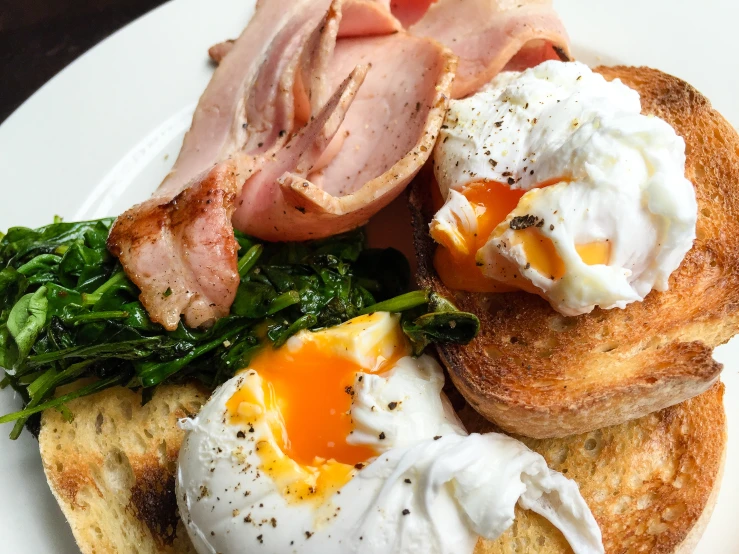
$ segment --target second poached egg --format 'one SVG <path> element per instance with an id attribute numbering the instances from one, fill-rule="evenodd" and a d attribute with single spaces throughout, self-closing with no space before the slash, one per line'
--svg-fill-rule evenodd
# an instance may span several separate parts
<path id="1" fill-rule="evenodd" d="M 616 79 L 609 82 L 582 63 L 550 61 L 525 71 L 502 73 L 476 95 L 452 102 L 435 150 L 434 170 L 444 203 L 431 224 L 431 235 L 440 245 L 435 264 L 444 282 L 452 288 L 479 292 L 521 289 L 540 294 L 565 316 L 587 313 L 597 306 L 604 308 L 625 307 L 628 303 L 641 300 L 653 289 L 666 290 L 670 274 L 677 268 L 694 241 L 697 209 L 694 187 L 685 177 L 685 144 L 670 125 L 658 117 L 642 115 L 639 94 Z"/>

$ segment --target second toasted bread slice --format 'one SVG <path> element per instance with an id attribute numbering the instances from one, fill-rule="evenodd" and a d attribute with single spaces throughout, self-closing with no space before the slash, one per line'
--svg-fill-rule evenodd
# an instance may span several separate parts
<path id="1" fill-rule="evenodd" d="M 695 185 L 698 207 L 697 240 L 670 280 L 668 292 L 651 292 L 643 302 L 632 303 L 625 309 L 599 310 L 576 317 L 565 317 L 554 311 L 544 299 L 529 293 L 480 294 L 449 290 L 439 279 L 433 267 L 434 244 L 427 232 L 434 211 L 429 190 L 429 175 L 418 177 L 410 194 L 419 284 L 456 300 L 460 309 L 478 314 L 483 327 L 479 337 L 468 346 L 446 345 L 438 348 L 455 384 L 477 411 L 507 431 L 539 438 L 563 436 L 621 423 L 681 402 L 706 390 L 717 380 L 722 366 L 712 359 L 712 348 L 729 340 L 739 329 L 739 135 L 697 90 L 682 80 L 653 69 L 628 67 L 597 68 L 608 80 L 618 78 L 641 94 L 642 112 L 656 115 L 669 122 L 686 141 L 686 175 Z"/>
<path id="2" fill-rule="evenodd" d="M 723 385 L 718 383 L 706 392 L 690 400 L 631 422 L 565 438 L 537 440 L 519 437 L 531 448 L 544 456 L 550 466 L 576 481 L 601 529 L 606 554 L 618 553 L 685 554 L 693 551 L 709 520 L 719 491 L 726 446 L 726 429 L 723 405 Z M 474 554 L 499 554 L 519 552 L 536 552 L 540 554 L 568 554 L 571 549 L 559 531 L 540 515 L 518 509 L 512 527 L 494 541 L 480 540 Z M 493 427 L 468 407 L 459 414 L 470 431 L 486 432 Z"/>

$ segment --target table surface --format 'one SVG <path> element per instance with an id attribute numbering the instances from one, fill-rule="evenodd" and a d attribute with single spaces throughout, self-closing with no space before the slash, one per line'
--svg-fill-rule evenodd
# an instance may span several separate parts
<path id="1" fill-rule="evenodd" d="M 164 0 L 58 0 L 28 0 L 18 3 L 11 0 L 0 0 L 0 123 L 47 81 L 66 66 L 103 39 L 156 6 L 162 4 Z"/>

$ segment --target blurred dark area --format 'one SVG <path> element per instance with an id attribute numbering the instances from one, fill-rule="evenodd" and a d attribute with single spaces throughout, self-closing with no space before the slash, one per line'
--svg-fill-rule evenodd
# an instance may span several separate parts
<path id="1" fill-rule="evenodd" d="M 0 0 L 0 122 L 4 121 L 16 108 L 46 82 L 62 69 L 96 44 L 128 23 L 164 2 L 158 0 Z"/>

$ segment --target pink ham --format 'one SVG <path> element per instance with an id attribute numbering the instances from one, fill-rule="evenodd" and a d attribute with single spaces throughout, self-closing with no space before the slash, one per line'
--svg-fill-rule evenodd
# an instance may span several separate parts
<path id="1" fill-rule="evenodd" d="M 309 87 L 313 79 L 311 64 L 304 64 L 302 54 L 307 45 L 316 46 L 316 30 L 327 26 L 329 0 L 284 1 L 261 1 L 248 28 L 235 43 L 229 55 L 217 69 L 199 103 L 175 165 L 150 200 L 132 208 L 116 220 L 108 239 L 108 248 L 120 259 L 127 274 L 141 290 L 140 298 L 153 320 L 173 331 L 182 314 L 190 327 L 207 324 L 228 313 L 239 283 L 236 271 L 237 254 L 231 221 L 235 199 L 246 179 L 259 172 L 267 159 L 287 142 L 295 127 L 294 82 L 306 79 Z M 316 137 L 322 131 L 319 119 L 309 129 Z M 326 104 L 326 110 L 336 109 L 338 100 Z M 346 104 L 342 90 L 337 96 Z"/>
<path id="2" fill-rule="evenodd" d="M 387 33 L 398 28 L 386 8 L 366 0 L 261 0 L 249 26 L 223 57 L 198 105 L 178 159 L 152 199 L 129 210 L 113 225 L 108 242 L 111 252 L 119 257 L 128 276 L 142 289 L 140 297 L 153 320 L 173 330 L 183 315 L 188 326 L 206 325 L 227 314 L 238 287 L 237 252 L 231 225 L 259 237 L 274 240 L 300 240 L 331 235 L 358 226 L 397 196 L 429 157 L 447 106 L 455 57 L 439 43 L 402 32 Z M 365 18 L 385 36 L 340 38 L 343 5 L 351 21 L 362 14 L 383 14 L 383 18 Z"/>
<path id="3" fill-rule="evenodd" d="M 238 187 L 235 165 L 227 162 L 215 167 L 168 202 L 160 203 L 156 198 L 134 207 L 117 218 L 108 240 L 108 249 L 119 258 L 129 277 L 141 290 L 140 300 L 147 310 L 152 320 L 161 324 L 168 330 L 176 329 L 182 313 L 189 327 L 196 327 L 227 315 L 239 284 L 239 277 L 236 265 L 238 248 L 230 222 L 235 197 Z"/>
<path id="4" fill-rule="evenodd" d="M 156 197 L 132 208 L 117 218 L 108 238 L 108 248 L 121 262 L 128 276 L 141 290 L 140 299 L 153 321 L 161 324 L 168 330 L 176 329 L 182 314 L 190 328 L 209 324 L 228 314 L 240 281 L 237 269 L 237 245 L 231 222 L 236 194 L 242 188 L 241 167 L 250 156 L 238 153 L 232 158 L 218 164 L 208 173 L 192 182 L 171 200 L 163 203 Z M 280 176 L 296 167 L 303 157 L 310 159 L 314 155 L 310 148 L 314 143 L 329 140 L 339 127 L 367 71 L 365 66 L 354 70 L 316 116 L 279 151 L 263 163 L 250 180 L 256 191 L 266 191 Z"/>
<path id="5" fill-rule="evenodd" d="M 386 3 L 380 0 L 345 0 L 342 6 L 342 19 L 339 31 L 339 38 L 347 38 L 367 36 L 378 36 L 395 33 L 403 29 L 402 23 L 390 12 Z"/>
<path id="6" fill-rule="evenodd" d="M 254 184 L 248 181 L 242 192 L 233 220 L 236 229 L 269 240 L 303 240 L 328 236 L 360 226 L 400 194 L 429 157 L 445 115 L 454 68 L 454 57 L 435 43 L 403 32 L 388 36 L 338 41 L 332 64 L 332 81 L 340 79 L 342 73 L 359 63 L 372 66 L 336 137 L 343 141 L 334 158 L 322 170 L 287 174 L 267 190 L 255 190 Z"/>
<path id="7" fill-rule="evenodd" d="M 411 26 L 420 20 L 428 10 L 431 5 L 437 0 L 387 0 L 390 6 L 388 6 L 392 13 L 401 23 L 406 28 Z"/>
<path id="8" fill-rule="evenodd" d="M 530 67 L 549 59 L 571 59 L 567 34 L 549 0 L 439 0 L 432 4 L 422 18 L 408 30 L 414 34 L 433 38 L 448 46 L 459 58 L 459 65 L 453 88 L 453 97 L 458 98 L 466 96 L 476 91 L 512 62 L 512 68 Z"/>
<path id="9" fill-rule="evenodd" d="M 334 34 L 334 38 L 348 38 L 364 36 L 378 36 L 395 33 L 403 29 L 403 25 L 393 14 L 389 8 L 389 0 L 343 0 L 338 7 L 341 14 L 339 32 Z M 207 54 L 216 64 L 220 64 L 225 57 L 234 47 L 234 40 L 230 39 L 210 47 Z"/>
<path id="10" fill-rule="evenodd" d="M 223 42 L 216 44 L 209 48 L 208 53 L 209 57 L 218 65 L 228 53 L 232 50 L 235 40 L 230 39 Z"/>

